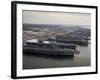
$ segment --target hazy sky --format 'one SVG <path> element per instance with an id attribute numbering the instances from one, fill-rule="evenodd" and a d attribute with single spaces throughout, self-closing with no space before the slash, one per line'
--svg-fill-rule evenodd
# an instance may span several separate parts
<path id="1" fill-rule="evenodd" d="M 37 11 L 32 11 L 24 10 L 23 13 L 23 23 L 39 24 L 56 24 L 60 25 L 58 24 L 63 25 L 90 25 L 91 23 L 91 14 L 85 13 L 68 13 L 66 12 L 62 13 L 58 12 L 60 13 L 56 12 L 51 12 Z"/>

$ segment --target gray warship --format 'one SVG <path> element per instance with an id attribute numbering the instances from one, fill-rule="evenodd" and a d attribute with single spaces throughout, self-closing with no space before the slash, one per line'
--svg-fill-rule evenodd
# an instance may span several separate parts
<path id="1" fill-rule="evenodd" d="M 74 54 L 78 54 L 81 53 L 77 50 L 76 49 L 77 46 L 73 44 L 68 44 L 58 43 L 54 41 L 45 41 L 34 39 L 30 40 L 27 40 L 25 44 L 24 45 L 23 51 L 36 53 L 40 53 L 54 55 L 68 55 L 73 56 Z"/>
<path id="2" fill-rule="evenodd" d="M 76 39 L 69 39 L 71 38 L 75 38 L 74 37 L 69 37 L 69 38 L 63 39 L 62 38 L 56 39 L 49 38 L 48 40 L 55 41 L 59 43 L 62 43 L 66 44 L 71 43 L 69 44 L 74 44 L 82 46 L 88 46 L 88 40 L 84 40 L 83 38 L 83 40 L 79 39 L 77 39 L 77 37 L 75 37 Z"/>

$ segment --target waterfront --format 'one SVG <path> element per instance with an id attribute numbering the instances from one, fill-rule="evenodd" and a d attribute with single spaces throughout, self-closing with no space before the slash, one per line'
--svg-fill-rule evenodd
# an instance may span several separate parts
<path id="1" fill-rule="evenodd" d="M 89 45 L 84 47 L 82 46 L 78 46 L 77 48 L 80 52 L 80 54 L 74 54 L 76 55 L 72 57 L 68 56 L 58 56 L 46 55 L 42 54 L 30 53 L 23 53 L 23 69 L 34 69 L 45 68 L 49 68 L 64 67 L 77 67 L 86 66 L 90 66 L 91 64 L 91 57 L 90 50 L 91 52 L 90 47 L 90 43 Z"/>

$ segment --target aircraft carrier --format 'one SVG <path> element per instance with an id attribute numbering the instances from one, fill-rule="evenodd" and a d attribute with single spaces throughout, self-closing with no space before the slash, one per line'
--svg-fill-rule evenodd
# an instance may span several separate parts
<path id="1" fill-rule="evenodd" d="M 58 43 L 51 41 L 52 42 L 48 41 L 39 41 L 35 39 L 31 39 L 33 40 L 29 40 L 25 43 L 27 44 L 24 44 L 24 48 L 23 48 L 25 52 L 29 52 L 38 53 L 48 54 L 53 55 L 70 55 L 79 54 L 79 51 L 77 50 L 76 49 L 77 46 L 73 44 L 70 44 Z"/>

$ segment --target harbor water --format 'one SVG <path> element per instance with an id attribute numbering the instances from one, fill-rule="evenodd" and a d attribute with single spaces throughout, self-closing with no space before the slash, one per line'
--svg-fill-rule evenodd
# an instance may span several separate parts
<path id="1" fill-rule="evenodd" d="M 55 68 L 70 67 L 80 67 L 87 66 L 91 66 L 91 56 L 90 52 L 91 54 L 90 50 L 91 52 L 90 48 L 90 44 L 87 46 L 78 46 L 77 49 L 78 50 L 80 51 L 80 54 L 76 54 L 73 56 L 60 56 L 48 55 L 44 54 L 32 53 L 25 53 L 24 51 L 23 56 L 23 69 L 33 69 L 48 68 Z"/>

